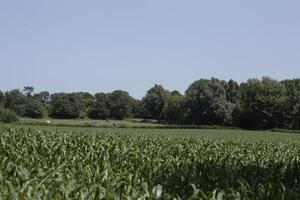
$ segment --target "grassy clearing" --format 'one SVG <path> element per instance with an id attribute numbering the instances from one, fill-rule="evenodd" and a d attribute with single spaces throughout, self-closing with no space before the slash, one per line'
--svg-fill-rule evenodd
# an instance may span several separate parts
<path id="1" fill-rule="evenodd" d="M 101 127 L 103 128 L 118 127 L 158 127 L 163 125 L 158 124 L 154 121 L 149 120 L 145 122 L 142 121 L 144 120 L 138 119 L 116 120 L 103 120 L 81 119 L 40 119 L 24 118 L 20 118 L 19 122 L 15 123 L 21 125 L 34 125 L 47 126 L 51 126 L 82 127 Z M 46 122 L 50 120 L 50 123 Z"/>
<path id="2" fill-rule="evenodd" d="M 149 128 L 156 129 L 224 129 L 235 130 L 240 129 L 235 127 L 228 127 L 213 125 L 185 125 L 165 124 L 161 124 L 154 120 L 133 119 L 119 120 L 103 120 L 81 119 L 40 119 L 24 118 L 20 118 L 20 120 L 14 124 L 21 125 L 46 126 L 73 127 L 84 127 L 107 128 L 141 128 L 145 129 Z M 49 121 L 50 123 L 46 122 Z"/>
<path id="3" fill-rule="evenodd" d="M 54 199 L 157 199 L 300 199 L 300 135 L 291 133 L 282 133 L 234 130 L 154 129 L 85 128 L 33 126 L 1 125 L 0 130 L 0 199 L 12 198 L 27 199 L 45 198 Z"/>

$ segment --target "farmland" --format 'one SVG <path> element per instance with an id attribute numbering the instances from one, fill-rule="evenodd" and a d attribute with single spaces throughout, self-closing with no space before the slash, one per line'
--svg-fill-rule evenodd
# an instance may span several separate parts
<path id="1" fill-rule="evenodd" d="M 299 159 L 300 151 L 300 135 L 293 133 L 288 133 L 233 130 L 157 129 L 79 128 L 34 126 L 0 125 L 0 132 L 0 199 L 12 198 L 27 199 L 132 199 L 257 199 L 300 199 L 300 163 Z"/>

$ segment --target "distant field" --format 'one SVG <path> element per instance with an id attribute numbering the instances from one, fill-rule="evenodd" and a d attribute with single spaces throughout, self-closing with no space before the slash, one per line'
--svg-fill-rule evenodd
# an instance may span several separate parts
<path id="1" fill-rule="evenodd" d="M 168 129 L 239 129 L 235 127 L 229 127 L 205 125 L 185 125 L 167 124 L 159 123 L 155 120 L 132 119 L 118 120 L 103 120 L 81 119 L 40 119 L 24 118 L 20 118 L 19 121 L 13 124 L 20 125 L 31 125 L 63 127 L 84 127 L 107 128 L 141 128 L 145 129 L 149 128 Z"/>
<path id="2" fill-rule="evenodd" d="M 149 120 L 144 122 L 142 119 L 138 119 L 116 120 L 103 120 L 81 119 L 40 119 L 24 118 L 20 118 L 19 122 L 15 123 L 17 124 L 28 125 L 39 125 L 54 126 L 58 126 L 89 127 L 101 127 L 105 128 L 110 127 L 155 127 L 162 126 L 161 124 L 157 124 L 154 120 Z M 50 123 L 46 122 L 49 121 Z"/>
<path id="3" fill-rule="evenodd" d="M 256 131 L 209 129 L 173 129 L 115 128 L 42 126 L 22 125 L 0 125 L 0 199 L 36 199 L 40 198 L 51 199 L 300 199 L 300 134 L 263 131 Z"/>

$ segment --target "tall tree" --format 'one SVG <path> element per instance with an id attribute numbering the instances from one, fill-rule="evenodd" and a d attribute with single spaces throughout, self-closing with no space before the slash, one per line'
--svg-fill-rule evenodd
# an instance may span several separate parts
<path id="1" fill-rule="evenodd" d="M 25 105 L 25 112 L 24 116 L 26 116 L 32 118 L 42 118 L 44 116 L 45 110 L 44 106 L 43 106 L 42 102 L 36 99 L 27 99 Z"/>
<path id="2" fill-rule="evenodd" d="M 108 95 L 108 107 L 110 111 L 110 117 L 114 119 L 118 119 L 120 120 L 125 118 L 129 116 L 132 108 L 132 99 L 126 91 L 116 90 L 109 94 Z"/>
<path id="3" fill-rule="evenodd" d="M 132 113 L 132 114 L 134 118 L 143 118 L 145 119 L 149 117 L 149 114 L 148 114 L 146 109 L 142 101 L 140 100 L 135 100 L 133 104 Z"/>
<path id="4" fill-rule="evenodd" d="M 201 79 L 197 81 L 190 85 L 186 92 L 187 106 L 190 110 L 190 114 L 189 119 L 192 123 L 201 124 L 217 124 L 221 125 L 228 124 L 231 122 L 233 108 L 233 104 L 227 102 L 226 97 L 226 93 L 224 88 L 221 83 L 218 79 L 212 78 L 211 80 L 205 79 Z"/>
<path id="5" fill-rule="evenodd" d="M 95 95 L 95 99 L 96 99 L 93 107 L 89 110 L 88 114 L 90 118 L 95 119 L 107 119 L 110 115 L 110 110 L 108 108 L 108 95 L 104 93 L 98 93 L 96 94 Z"/>
<path id="6" fill-rule="evenodd" d="M 23 91 L 25 95 L 25 96 L 30 97 L 34 96 L 33 95 L 34 89 L 34 87 L 30 86 L 25 86 L 23 90 Z"/>
<path id="7" fill-rule="evenodd" d="M 286 128 L 300 129 L 300 79 L 295 79 L 291 80 L 286 80 L 282 81 L 282 83 L 285 87 L 286 91 L 286 98 L 284 104 L 284 110 L 286 114 L 285 125 Z"/>
<path id="8" fill-rule="evenodd" d="M 149 90 L 148 90 L 146 95 L 142 100 L 147 111 L 150 115 L 150 118 L 156 119 L 158 120 L 162 119 L 162 114 L 166 101 L 167 97 L 169 94 L 170 93 L 166 90 L 160 85 L 155 85 Z"/>
<path id="9" fill-rule="evenodd" d="M 8 109 L 6 109 L 1 106 L 0 107 L 0 122 L 9 123 L 13 122 L 18 120 L 17 115 L 12 111 Z"/>
<path id="10" fill-rule="evenodd" d="M 241 84 L 241 105 L 240 126 L 242 127 L 254 129 L 266 129 L 276 127 L 281 127 L 284 121 L 285 113 L 283 109 L 283 104 L 285 100 L 285 89 L 284 85 L 279 82 L 268 77 L 263 77 L 263 80 L 253 79 L 248 79 L 247 83 Z"/>
<path id="11" fill-rule="evenodd" d="M 93 95 L 87 92 L 80 92 L 75 94 L 79 95 L 82 100 L 83 100 L 85 109 L 84 113 L 85 112 L 87 113 L 94 107 L 95 103 L 95 99 Z"/>
<path id="12" fill-rule="evenodd" d="M 238 102 L 239 98 L 239 84 L 235 81 L 231 79 L 231 80 L 227 81 L 229 82 L 224 82 L 224 86 L 223 84 L 226 93 L 226 97 L 228 102 L 236 104 Z"/>
<path id="13" fill-rule="evenodd" d="M 84 116 L 84 114 L 83 114 L 85 109 L 83 100 L 81 99 L 79 95 L 72 93 L 67 94 L 63 93 L 57 93 L 52 95 L 51 96 L 51 104 L 53 107 L 52 116 L 56 118 L 62 118 L 67 119 L 80 118 Z"/>
<path id="14" fill-rule="evenodd" d="M 5 103 L 5 107 L 13 111 L 20 116 L 23 116 L 25 113 L 25 108 L 26 98 L 18 89 L 14 89 L 14 90 L 9 91 L 5 93 L 6 100 Z"/>
<path id="15" fill-rule="evenodd" d="M 185 105 L 185 97 L 182 95 L 177 91 L 172 91 L 170 96 L 168 96 L 166 100 L 166 104 L 164 108 L 164 117 L 166 121 L 170 123 L 183 124 L 187 121 L 186 120 L 187 109 Z"/>
<path id="16" fill-rule="evenodd" d="M 5 102 L 5 97 L 4 93 L 0 90 L 0 106 L 4 106 Z"/>
<path id="17" fill-rule="evenodd" d="M 50 102 L 50 93 L 47 91 L 43 91 L 39 93 L 34 95 L 35 98 L 39 100 L 43 103 L 43 107 L 44 106 L 48 103 Z"/>

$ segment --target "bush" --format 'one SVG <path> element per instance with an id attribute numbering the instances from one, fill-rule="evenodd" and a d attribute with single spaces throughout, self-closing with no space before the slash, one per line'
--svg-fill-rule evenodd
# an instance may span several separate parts
<path id="1" fill-rule="evenodd" d="M 41 118 L 43 117 L 45 112 L 45 108 L 43 106 L 42 102 L 41 102 L 37 100 L 30 100 L 26 102 L 25 107 L 25 116 L 32 118 Z"/>
<path id="2" fill-rule="evenodd" d="M 73 93 L 69 93 L 71 94 L 58 94 L 52 95 L 51 105 L 53 107 L 51 115 L 53 118 L 68 119 L 82 118 L 82 113 L 85 110 L 83 100 L 77 95 Z"/>
<path id="3" fill-rule="evenodd" d="M 0 107 L 0 122 L 9 123 L 14 122 L 18 120 L 17 116 L 13 111 Z"/>

